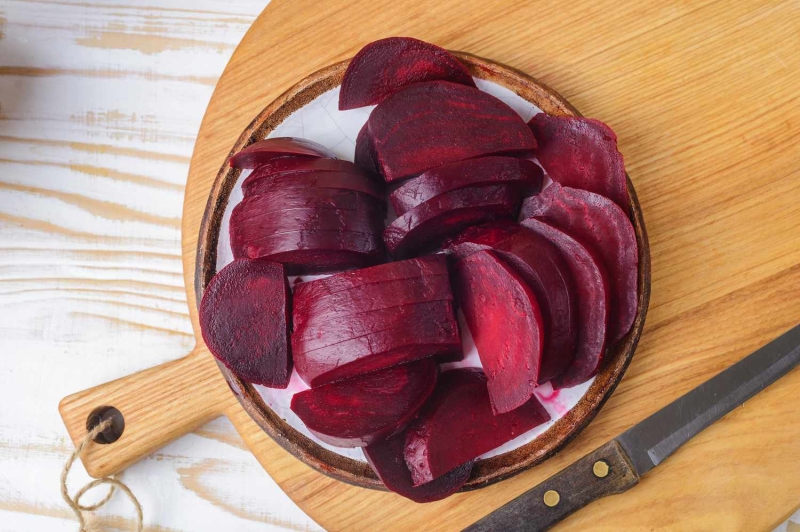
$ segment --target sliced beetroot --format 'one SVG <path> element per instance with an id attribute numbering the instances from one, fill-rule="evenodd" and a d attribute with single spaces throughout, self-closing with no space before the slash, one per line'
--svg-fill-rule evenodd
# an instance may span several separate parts
<path id="1" fill-rule="evenodd" d="M 310 351 L 294 353 L 295 366 L 300 377 L 310 386 L 314 387 L 361 374 L 437 355 L 450 355 L 462 351 L 457 321 L 450 316 L 438 316 L 422 324 L 374 333 Z"/>
<path id="2" fill-rule="evenodd" d="M 329 172 L 344 172 L 357 174 L 361 173 L 360 169 L 353 163 L 348 161 L 328 158 L 319 158 L 303 156 L 301 157 L 282 157 L 270 160 L 265 163 L 258 165 L 242 184 L 244 189 L 251 183 L 266 176 L 286 176 L 305 173 L 324 171 Z"/>
<path id="3" fill-rule="evenodd" d="M 474 340 L 484 369 L 488 378 L 488 390 L 493 411 L 497 414 L 509 412 L 526 403 L 532 396 L 539 380 L 545 332 L 540 310 L 534 293 L 517 271 L 502 260 L 493 251 L 479 251 L 456 262 L 454 269 L 454 285 L 459 304 Z"/>
<path id="4" fill-rule="evenodd" d="M 211 353 L 236 375 L 249 382 L 276 388 L 287 388 L 292 370 L 292 359 L 288 338 L 291 325 L 291 314 L 288 284 L 283 266 L 272 261 L 240 259 L 234 261 L 216 274 L 205 289 L 199 311 L 199 316 L 203 338 Z"/>
<path id="5" fill-rule="evenodd" d="M 313 172 L 284 175 L 262 175 L 257 179 L 243 185 L 243 192 L 245 197 L 271 193 L 278 188 L 303 188 L 344 189 L 367 194 L 383 201 L 385 197 L 382 184 L 361 173 L 317 171 Z"/>
<path id="6" fill-rule="evenodd" d="M 310 324 L 324 322 L 332 319 L 399 306 L 437 301 L 449 301 L 453 299 L 449 276 L 445 275 L 430 276 L 389 281 L 364 285 L 322 297 L 309 298 L 299 296 L 294 298 L 294 307 L 295 330 L 301 330 Z"/>
<path id="7" fill-rule="evenodd" d="M 240 168 L 254 168 L 258 165 L 278 158 L 291 156 L 336 158 L 334 153 L 320 144 L 306 139 L 289 137 L 276 137 L 255 142 L 240 151 L 229 159 L 231 167 Z"/>
<path id="8" fill-rule="evenodd" d="M 509 185 L 469 188 L 454 190 L 437 196 L 408 211 L 394 221 L 384 230 L 383 237 L 388 251 L 396 258 L 402 258 L 418 253 L 434 249 L 443 241 L 470 226 L 495 220 L 514 218 L 519 208 L 520 198 L 519 192 Z"/>
<path id="9" fill-rule="evenodd" d="M 404 87 L 414 83 L 438 80 L 443 80 L 475 87 L 475 83 L 463 64 L 446 50 L 423 41 L 406 37 L 391 37 L 372 42 L 363 47 L 350 62 L 344 76 L 339 97 L 339 110 L 347 110 L 377 104 Z"/>
<path id="10" fill-rule="evenodd" d="M 297 393 L 292 397 L 291 408 L 313 434 L 326 443 L 340 447 L 360 447 L 381 441 L 403 430 L 412 419 L 433 391 L 438 371 L 435 361 L 429 358 L 351 378 Z"/>
<path id="11" fill-rule="evenodd" d="M 369 131 L 367 122 L 362 127 L 357 136 L 354 155 L 354 163 L 362 170 L 370 174 L 377 175 L 381 174 L 377 162 L 377 158 Z"/>
<path id="12" fill-rule="evenodd" d="M 484 373 L 476 368 L 462 368 L 442 373 L 433 394 L 416 419 L 407 429 L 404 453 L 406 463 L 410 471 L 414 486 L 418 486 L 432 481 L 494 449 L 539 425 L 548 421 L 551 417 L 535 397 L 509 413 L 495 415 L 491 407 Z"/>
<path id="13" fill-rule="evenodd" d="M 390 200 L 397 215 L 399 216 L 430 199 L 452 190 L 488 185 L 498 185 L 509 184 L 514 185 L 525 195 L 536 193 L 541 189 L 543 174 L 541 167 L 529 160 L 510 157 L 490 156 L 477 159 L 455 162 L 430 170 L 408 181 L 391 193 Z"/>
<path id="14" fill-rule="evenodd" d="M 618 205 L 606 197 L 587 191 L 562 186 L 556 181 L 539 195 L 529 198 L 523 207 L 522 216 L 536 218 L 563 231 L 594 251 L 601 257 L 608 273 L 611 297 L 607 342 L 612 344 L 624 337 L 631 328 L 637 312 L 638 252 L 635 231 L 629 219 Z"/>
<path id="15" fill-rule="evenodd" d="M 564 232 L 533 218 L 529 218 L 521 223 L 527 228 L 546 238 L 560 250 L 570 269 L 577 292 L 577 303 L 578 333 L 574 359 L 571 364 L 564 372 L 553 379 L 552 384 L 555 389 L 570 387 L 583 383 L 596 374 L 601 363 L 605 349 L 610 297 L 608 277 L 601 258 L 589 248 L 584 246 Z"/>
<path id="16" fill-rule="evenodd" d="M 495 97 L 472 87 L 441 81 L 413 84 L 391 95 L 374 109 L 367 123 L 377 163 L 385 180 L 389 182 L 423 172 L 448 163 L 489 155 L 533 150 L 537 145 L 531 131 L 515 111 Z"/>
<path id="17" fill-rule="evenodd" d="M 630 206 L 623 158 L 617 147 L 617 136 L 606 124 L 596 120 L 579 117 L 557 117 L 539 113 L 530 120 L 529 125 L 537 141 L 537 158 L 551 178 L 564 186 L 591 191 L 609 198 L 622 208 L 625 213 L 629 213 Z"/>
<path id="18" fill-rule="evenodd" d="M 384 441 L 371 444 L 363 450 L 368 462 L 383 483 L 389 490 L 418 503 L 427 503 L 443 499 L 453 494 L 461 489 L 469 478 L 475 461 L 469 461 L 430 482 L 414 487 L 410 472 L 405 462 L 404 453 L 406 433 L 403 432 Z"/>
<path id="19" fill-rule="evenodd" d="M 265 200 L 264 195 L 247 198 L 235 207 L 230 218 L 230 230 L 232 246 L 242 246 L 251 241 L 276 234 L 285 233 L 292 231 L 347 231 L 359 233 L 379 233 L 384 225 L 379 210 L 368 211 L 346 210 L 325 207 L 293 208 L 282 210 L 265 210 L 262 206 L 266 201 L 251 201 L 255 198 Z"/>
<path id="20" fill-rule="evenodd" d="M 304 298 L 314 299 L 367 284 L 372 284 L 413 278 L 447 274 L 447 257 L 443 255 L 431 255 L 423 257 L 379 265 L 374 267 L 347 272 L 308 282 L 300 283 L 294 287 L 294 300 L 303 303 Z"/>
<path id="21" fill-rule="evenodd" d="M 518 273 L 532 290 L 539 305 L 544 329 L 543 335 L 544 341 L 541 364 L 537 380 L 538 384 L 543 384 L 564 371 L 572 362 L 576 345 L 578 305 L 574 281 L 568 265 L 561 253 L 549 240 L 532 231 L 511 222 L 499 222 L 468 229 L 457 238 L 451 248 L 457 257 L 465 257 L 482 250 L 492 250 Z"/>
<path id="22" fill-rule="evenodd" d="M 358 192 L 342 189 L 314 188 L 283 188 L 277 187 L 268 193 L 245 197 L 233 210 L 245 210 L 250 208 L 239 206 L 251 203 L 259 205 L 253 208 L 252 212 L 270 212 L 302 208 L 318 208 L 370 212 L 381 220 L 385 217 L 385 205 L 372 196 Z"/>

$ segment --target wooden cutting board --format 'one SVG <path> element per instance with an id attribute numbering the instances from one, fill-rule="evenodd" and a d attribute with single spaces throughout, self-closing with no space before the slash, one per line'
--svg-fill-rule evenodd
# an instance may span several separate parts
<path id="1" fill-rule="evenodd" d="M 273 0 L 246 35 L 219 81 L 199 133 L 187 185 L 183 226 L 184 265 L 189 302 L 194 302 L 193 280 L 198 228 L 211 184 L 234 141 L 261 109 L 299 79 L 328 64 L 350 57 L 365 43 L 385 36 L 408 35 L 492 59 L 529 73 L 559 91 L 584 114 L 608 122 L 619 135 L 620 147 L 643 207 L 651 244 L 653 277 L 650 311 L 638 352 L 620 386 L 597 418 L 564 452 L 533 470 L 491 487 L 427 505 L 416 505 L 394 495 L 347 486 L 316 473 L 275 445 L 232 400 L 226 412 L 267 471 L 312 518 L 329 530 L 451 530 L 467 525 L 614 436 L 800 321 L 800 3 L 766 0 L 742 2 L 687 2 L 584 0 L 569 2 L 510 2 L 463 0 L 343 1 Z M 602 500 L 563 522 L 562 530 L 769 530 L 800 505 L 800 369 L 795 371 L 700 435 L 627 493 Z M 196 309 L 191 304 L 193 324 L 199 338 Z"/>

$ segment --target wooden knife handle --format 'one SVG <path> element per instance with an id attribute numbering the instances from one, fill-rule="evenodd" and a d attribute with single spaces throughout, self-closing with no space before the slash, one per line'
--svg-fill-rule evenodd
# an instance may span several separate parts
<path id="1" fill-rule="evenodd" d="M 80 442 L 87 433 L 87 422 L 91 416 L 97 425 L 98 416 L 105 416 L 111 410 L 112 426 L 86 447 L 81 459 L 90 476 L 97 478 L 116 473 L 174 440 L 222 414 L 235 398 L 212 356 L 202 344 L 187 356 L 65 397 L 59 404 L 59 412 L 74 444 Z M 100 444 L 97 440 L 114 440 L 110 443 Z"/>
<path id="2" fill-rule="evenodd" d="M 519 496 L 467 528 L 468 532 L 515 531 L 535 532 L 545 530 L 591 502 L 608 495 L 622 493 L 638 483 L 640 479 L 622 448 L 616 441 L 612 440 L 530 490 Z"/>

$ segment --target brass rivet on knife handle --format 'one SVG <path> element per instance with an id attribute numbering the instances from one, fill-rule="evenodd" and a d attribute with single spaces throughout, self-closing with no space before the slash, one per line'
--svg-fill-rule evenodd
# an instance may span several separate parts
<path id="1" fill-rule="evenodd" d="M 633 468 L 627 455 L 616 440 L 612 440 L 543 482 L 538 486 L 521 495 L 466 529 L 470 532 L 518 531 L 531 532 L 545 530 L 591 502 L 608 495 L 624 492 L 639 482 L 639 476 Z"/>

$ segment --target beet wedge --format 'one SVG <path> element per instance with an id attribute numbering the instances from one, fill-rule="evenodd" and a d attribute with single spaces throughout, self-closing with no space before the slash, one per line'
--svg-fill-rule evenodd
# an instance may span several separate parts
<path id="1" fill-rule="evenodd" d="M 455 235 L 470 226 L 500 219 L 511 219 L 515 217 L 521 200 L 518 192 L 511 185 L 500 185 L 491 187 L 468 188 L 452 191 L 438 196 L 408 211 L 390 224 L 383 233 L 383 239 L 390 254 L 396 258 L 403 258 L 416 254 L 437 249 L 444 240 Z"/>
<path id="2" fill-rule="evenodd" d="M 543 384 L 564 371 L 573 360 L 578 328 L 577 324 L 578 306 L 575 286 L 569 266 L 559 250 L 547 239 L 512 222 L 499 222 L 471 228 L 459 235 L 450 249 L 457 257 L 465 257 L 482 250 L 491 250 L 522 277 L 535 296 L 542 316 L 544 340 L 541 363 L 537 380 L 538 384 Z"/>
<path id="3" fill-rule="evenodd" d="M 284 176 L 321 171 L 334 172 L 361 173 L 360 169 L 353 163 L 348 161 L 337 159 L 300 156 L 294 157 L 289 156 L 273 159 L 258 165 L 250 175 L 244 180 L 243 187 L 245 187 L 251 182 L 266 176 Z"/>
<path id="4" fill-rule="evenodd" d="M 544 326 L 539 307 L 534 293 L 517 271 L 503 261 L 493 251 L 479 251 L 458 261 L 454 268 L 454 283 L 457 298 L 475 342 L 484 370 L 488 378 L 488 390 L 493 411 L 497 414 L 510 412 L 524 404 L 532 397 L 539 379 L 544 343 Z"/>
<path id="5" fill-rule="evenodd" d="M 577 315 L 578 333 L 574 358 L 569 367 L 550 382 L 555 389 L 571 387 L 585 382 L 596 374 L 602 361 L 605 349 L 610 297 L 608 277 L 601 258 L 594 252 L 564 232 L 533 218 L 522 221 L 522 225 L 549 240 L 560 250 L 568 265 L 575 283 L 577 299 Z"/>
<path id="6" fill-rule="evenodd" d="M 322 157 L 336 159 L 336 154 L 320 144 L 306 139 L 289 137 L 277 137 L 254 142 L 230 158 L 230 167 L 253 169 L 258 165 L 283 157 L 295 157 L 300 156 L 317 158 Z"/>
<path id="7" fill-rule="evenodd" d="M 408 181 L 391 193 L 390 200 L 397 215 L 401 216 L 409 210 L 433 198 L 452 190 L 489 185 L 514 185 L 525 196 L 540 192 L 543 176 L 542 168 L 530 160 L 509 157 L 489 156 L 481 158 L 452 163 L 430 170 Z"/>
<path id="8" fill-rule="evenodd" d="M 523 207 L 522 216 L 535 218 L 555 227 L 570 235 L 583 245 L 589 247 L 601 257 L 609 277 L 611 298 L 607 343 L 616 343 L 628 333 L 635 319 L 638 305 L 638 250 L 635 232 L 631 222 L 617 204 L 605 197 L 591 192 L 562 186 L 555 182 L 539 195 L 529 198 Z"/>
<path id="9" fill-rule="evenodd" d="M 433 391 L 436 382 L 438 370 L 435 361 L 429 358 L 358 376 L 297 393 L 292 397 L 291 408 L 314 435 L 324 442 L 340 447 L 360 447 L 382 441 L 403 430 L 416 414 Z"/>
<path id="10" fill-rule="evenodd" d="M 293 231 L 347 231 L 359 233 L 380 233 L 383 223 L 380 210 L 345 210 L 324 207 L 296 208 L 281 210 L 265 210 L 261 207 L 266 201 L 251 201 L 255 198 L 262 200 L 267 199 L 262 195 L 247 198 L 235 207 L 231 215 L 230 224 L 231 241 L 244 244 L 249 241 L 277 234 Z"/>
<path id="11" fill-rule="evenodd" d="M 449 52 L 437 46 L 410 37 L 391 37 L 372 42 L 363 47 L 350 62 L 344 76 L 339 97 L 339 110 L 347 110 L 377 104 L 404 87 L 414 83 L 438 80 L 443 80 L 475 87 L 474 81 L 464 66 Z"/>
<path id="12" fill-rule="evenodd" d="M 581 117 L 556 117 L 541 113 L 534 116 L 529 123 L 538 145 L 536 152 L 537 158 L 551 178 L 564 186 L 586 190 L 605 196 L 615 202 L 628 215 L 630 208 L 623 157 L 617 148 L 617 137 L 609 127 L 600 121 Z"/>
<path id="13" fill-rule="evenodd" d="M 428 503 L 446 498 L 460 490 L 469 479 L 475 461 L 469 461 L 461 465 L 430 482 L 415 487 L 409 470 L 405 462 L 404 451 L 406 436 L 404 431 L 384 441 L 374 443 L 363 449 L 365 457 L 372 468 L 386 487 L 391 491 L 418 503 Z"/>
<path id="14" fill-rule="evenodd" d="M 526 432 L 550 420 L 550 416 L 535 396 L 518 408 L 506 414 L 495 415 L 491 408 L 486 385 L 486 376 L 478 368 L 462 368 L 442 373 L 433 394 L 416 419 L 407 429 L 404 453 L 406 463 L 410 471 L 414 487 L 433 481 Z"/>
<path id="15" fill-rule="evenodd" d="M 374 109 L 367 123 L 380 174 L 389 182 L 417 174 L 448 163 L 489 155 L 529 151 L 535 149 L 536 143 L 531 131 L 517 113 L 500 100 L 475 88 L 443 81 L 413 84 L 391 95 Z"/>
<path id="16" fill-rule="evenodd" d="M 276 388 L 287 388 L 292 370 L 292 359 L 288 338 L 291 327 L 291 314 L 288 283 L 282 265 L 266 260 L 249 260 L 243 259 L 234 261 L 216 274 L 205 289 L 199 311 L 199 317 L 203 338 L 211 353 L 236 375 L 248 382 Z"/>
<path id="17" fill-rule="evenodd" d="M 382 220 L 385 216 L 385 204 L 372 196 L 359 192 L 343 189 L 313 188 L 283 188 L 277 187 L 268 193 L 245 197 L 233 210 L 250 210 L 240 206 L 252 203 L 259 205 L 253 208 L 253 212 L 264 213 L 294 209 L 311 208 L 334 209 L 350 211 L 358 211 L 370 213 Z"/>
<path id="18" fill-rule="evenodd" d="M 346 290 L 364 285 L 439 275 L 444 275 L 448 274 L 447 263 L 447 257 L 443 255 L 431 255 L 418 258 L 384 264 L 372 267 L 330 276 L 322 279 L 301 283 L 294 287 L 294 299 L 302 304 L 304 299 L 312 300 Z"/>
<path id="19" fill-rule="evenodd" d="M 243 183 L 243 193 L 245 197 L 272 193 L 275 189 L 284 188 L 303 188 L 342 189 L 367 194 L 385 202 L 385 197 L 382 184 L 362 173 L 318 171 L 304 173 L 284 175 L 262 175 L 249 183 Z"/>
<path id="20" fill-rule="evenodd" d="M 296 369 L 301 378 L 311 387 L 315 387 L 339 380 L 432 356 L 457 354 L 462 351 L 457 321 L 452 316 L 439 316 L 431 319 L 422 324 L 415 324 L 400 328 L 371 334 L 310 351 L 293 353 Z"/>
<path id="21" fill-rule="evenodd" d="M 354 164 L 366 173 L 377 176 L 381 173 L 377 162 L 377 158 L 369 131 L 367 122 L 362 127 L 357 136 L 354 155 Z"/>

